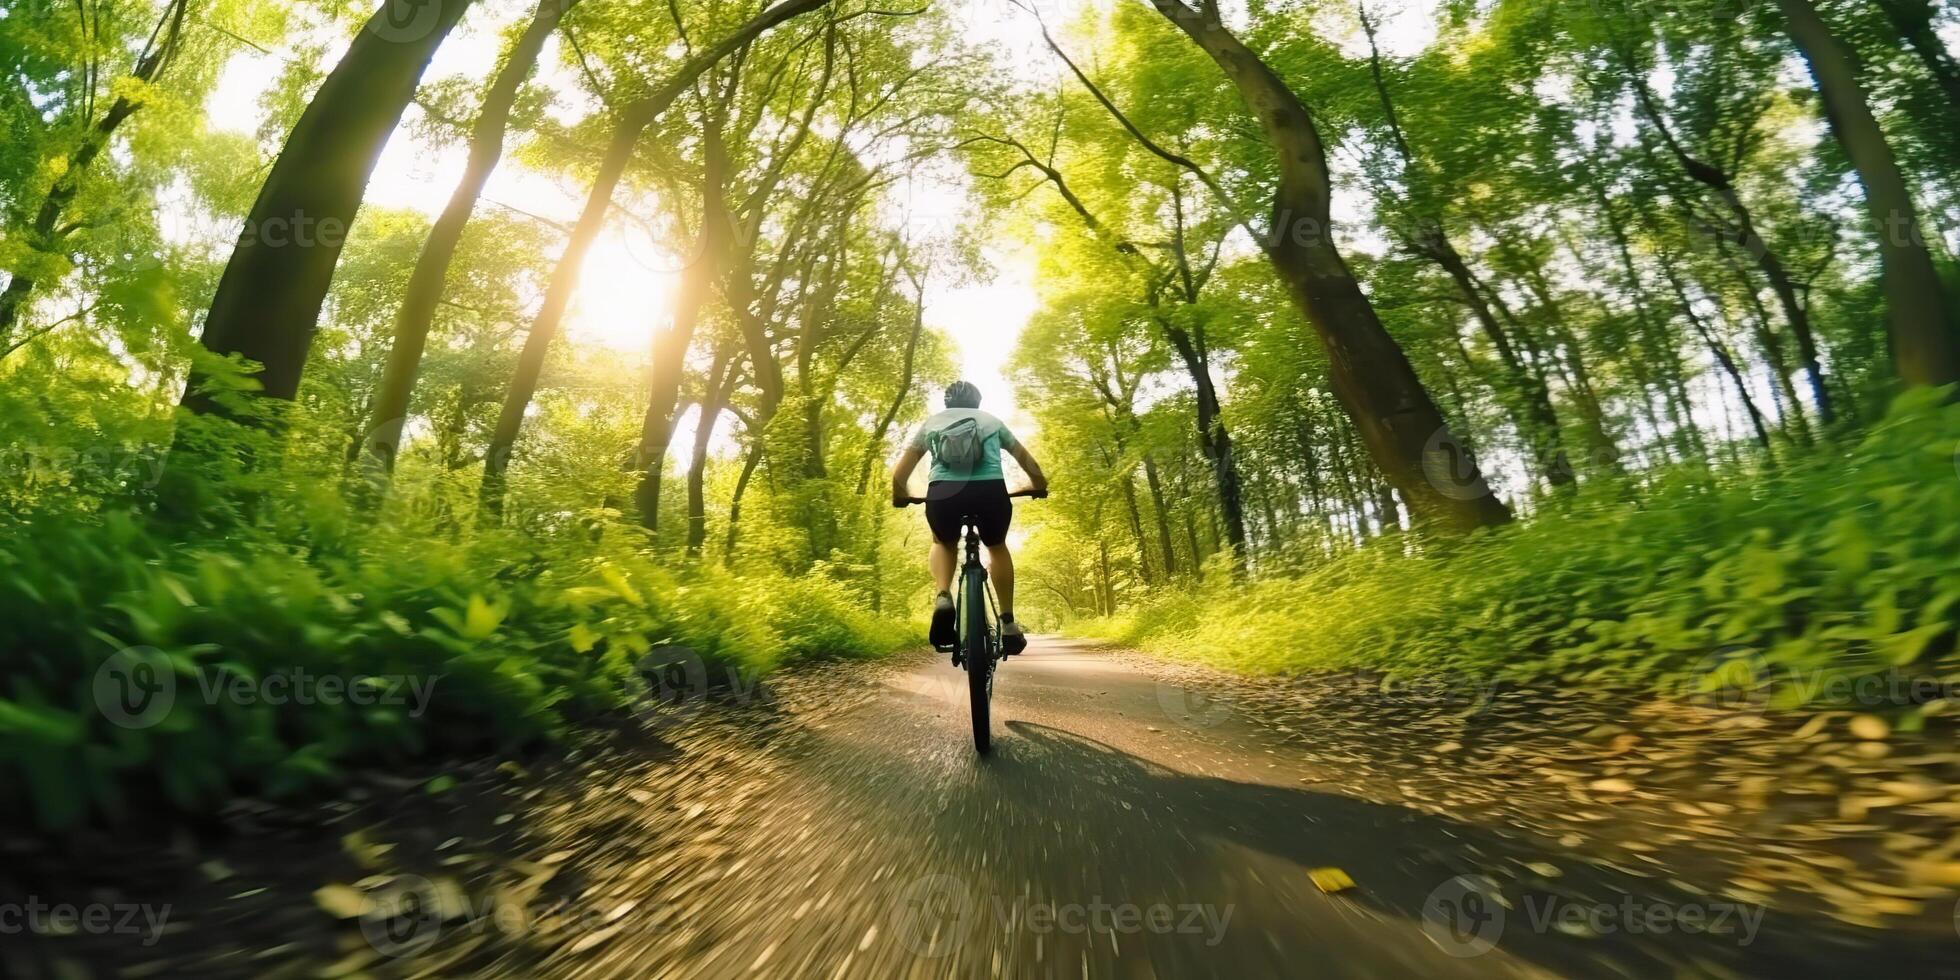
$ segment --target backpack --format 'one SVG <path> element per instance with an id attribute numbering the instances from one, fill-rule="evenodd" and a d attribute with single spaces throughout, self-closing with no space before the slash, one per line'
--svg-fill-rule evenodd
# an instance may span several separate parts
<path id="1" fill-rule="evenodd" d="M 936 461 L 949 471 L 960 473 L 971 472 L 981 463 L 983 440 L 978 422 L 972 418 L 963 418 L 955 421 L 937 434 L 933 450 Z"/>

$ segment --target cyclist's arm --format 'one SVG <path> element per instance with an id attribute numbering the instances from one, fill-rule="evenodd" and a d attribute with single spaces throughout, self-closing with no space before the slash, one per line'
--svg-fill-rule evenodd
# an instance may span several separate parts
<path id="1" fill-rule="evenodd" d="M 1030 488 L 1038 494 L 1046 493 L 1048 486 L 1047 480 L 1037 461 L 1022 442 L 1017 440 L 1008 450 L 1030 479 Z"/>
<path id="2" fill-rule="evenodd" d="M 904 507 L 910 498 L 908 485 L 912 474 L 925 455 L 924 449 L 908 445 L 899 458 L 892 473 L 892 501 L 895 507 Z"/>

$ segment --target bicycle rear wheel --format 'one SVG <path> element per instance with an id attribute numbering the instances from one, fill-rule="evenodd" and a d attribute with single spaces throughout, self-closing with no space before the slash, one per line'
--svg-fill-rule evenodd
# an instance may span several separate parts
<path id="1" fill-rule="evenodd" d="M 986 581 L 984 572 L 972 571 L 965 576 L 965 622 L 962 636 L 964 665 L 968 674 L 971 716 L 976 750 L 983 755 L 991 749 L 991 728 L 990 707 L 992 679 L 995 664 L 987 615 Z"/>

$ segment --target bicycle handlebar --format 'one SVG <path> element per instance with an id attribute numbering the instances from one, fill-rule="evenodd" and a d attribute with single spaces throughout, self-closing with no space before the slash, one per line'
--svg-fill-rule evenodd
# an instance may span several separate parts
<path id="1" fill-rule="evenodd" d="M 1010 499 L 1015 498 L 1045 499 L 1048 494 L 1044 491 L 1038 492 L 1032 489 L 1025 489 L 1007 494 Z M 922 505 L 929 502 L 926 498 L 914 497 L 907 497 L 900 506 Z"/>

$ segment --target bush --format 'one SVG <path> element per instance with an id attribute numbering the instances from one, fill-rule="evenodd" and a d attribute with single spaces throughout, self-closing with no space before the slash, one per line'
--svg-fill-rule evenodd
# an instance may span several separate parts
<path id="1" fill-rule="evenodd" d="M 836 582 L 665 570 L 637 552 L 625 532 L 549 544 L 503 532 L 461 540 L 421 530 L 386 527 L 357 534 L 274 535 L 239 526 L 182 539 L 162 536 L 125 510 L 88 515 L 66 512 L 0 519 L 0 819 L 19 819 L 27 807 L 45 828 L 124 819 L 162 803 L 185 811 L 209 810 L 237 793 L 288 796 L 335 782 L 348 767 L 513 747 L 560 734 L 569 722 L 624 707 L 640 657 L 661 644 L 689 645 L 711 666 L 730 665 L 752 673 L 812 655 L 874 655 L 918 642 L 910 627 L 869 616 Z M 316 541 L 310 551 L 278 542 Z"/>
<path id="2" fill-rule="evenodd" d="M 1376 669 L 1398 674 L 1460 672 L 1515 681 L 1560 681 L 1664 687 L 1707 682 L 1710 656 L 1812 681 L 1774 687 L 1771 706 L 1793 707 L 1845 687 L 1816 684 L 1898 671 L 1930 681 L 1960 683 L 1955 643 L 1960 608 L 1960 410 L 1938 391 L 1916 390 L 1901 397 L 1885 420 L 1848 452 L 1824 451 L 1738 484 L 1709 486 L 1707 474 L 1684 475 L 1640 489 L 1635 503 L 1595 500 L 1420 555 L 1392 537 L 1299 576 L 1213 585 L 1197 593 L 1167 593 L 1116 618 L 1080 624 L 1091 635 L 1257 672 L 1282 673 L 1329 669 Z"/>

